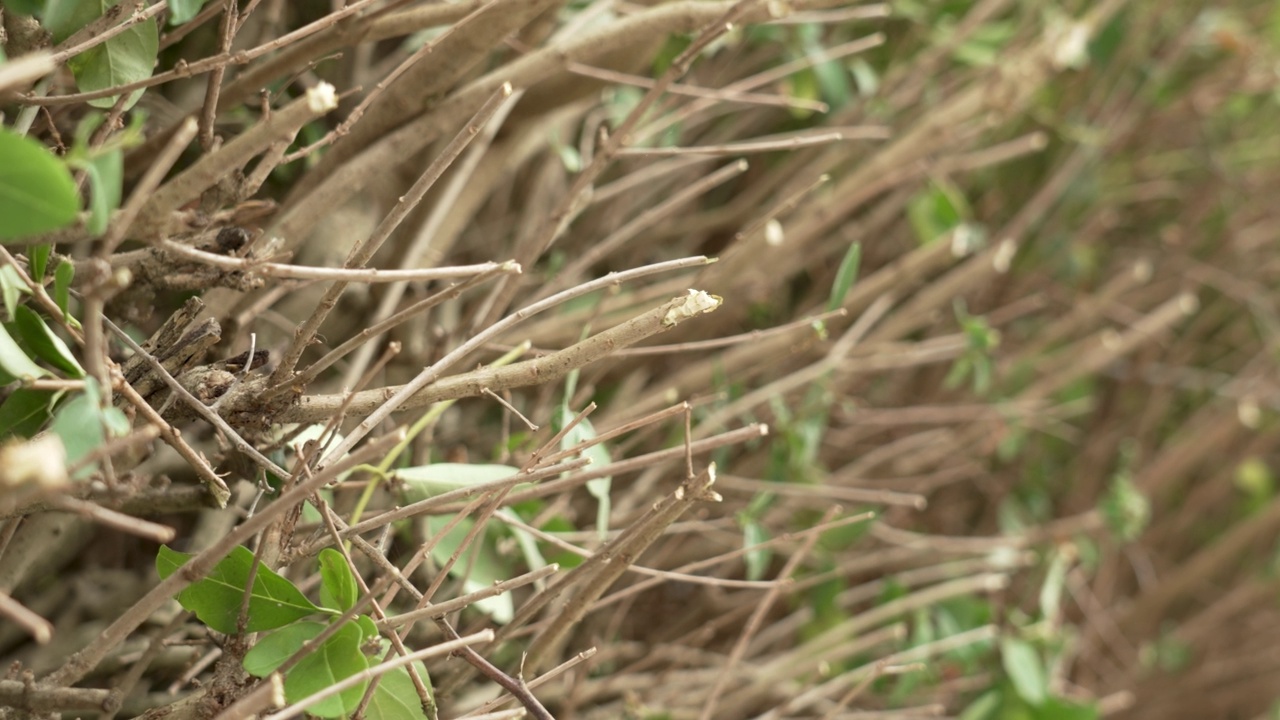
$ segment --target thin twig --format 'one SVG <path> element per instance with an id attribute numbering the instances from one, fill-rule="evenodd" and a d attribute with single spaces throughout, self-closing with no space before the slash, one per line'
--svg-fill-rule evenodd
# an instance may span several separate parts
<path id="1" fill-rule="evenodd" d="M 208 460 L 190 446 L 172 426 L 131 386 L 120 378 L 117 391 L 140 412 L 151 425 L 159 429 L 161 438 L 184 458 L 187 464 L 201 481 L 218 507 L 224 508 L 231 494 L 230 490 L 224 481 L 216 474 Z"/>
<path id="2" fill-rule="evenodd" d="M 78 514 L 106 527 L 162 544 L 172 542 L 177 532 L 171 527 L 147 521 L 122 513 L 102 507 L 96 504 L 64 495 L 51 499 L 51 504 L 66 512 Z"/>
<path id="3" fill-rule="evenodd" d="M 417 205 L 428 191 L 512 93 L 511 84 L 504 84 L 479 109 L 421 175 L 409 191 L 399 198 L 395 206 L 383 219 L 370 236 L 352 248 L 344 264 L 347 269 L 363 267 L 391 234 Z M 314 312 L 298 328 L 291 343 L 268 382 L 274 387 L 267 395 L 277 395 L 292 388 L 291 378 L 297 363 L 344 290 L 347 282 L 339 279 L 328 289 Z"/>
<path id="4" fill-rule="evenodd" d="M 781 594 L 783 588 L 813 548 L 819 538 L 819 534 L 810 534 L 797 550 L 789 556 L 778 576 L 781 581 L 773 585 L 765 595 L 757 602 L 751 615 L 718 673 L 717 680 L 704 703 L 698 720 L 709 720 L 713 716 L 720 697 L 726 689 L 736 667 L 745 655 L 749 641 L 759 629 L 768 613 Z M 842 509 L 838 506 L 834 506 L 827 511 L 819 522 L 821 526 L 829 523 Z"/>
<path id="5" fill-rule="evenodd" d="M 379 283 L 427 281 L 473 277 L 477 275 L 510 274 L 520 274 L 521 267 L 512 261 L 482 263 L 473 265 L 399 270 L 383 270 L 364 268 L 335 268 L 306 266 L 259 261 L 251 258 L 238 258 L 205 251 L 170 240 L 162 239 L 154 244 L 159 248 L 212 266 L 234 271 L 248 272 L 267 277 L 287 279 L 338 281 L 344 283 Z"/>
<path id="6" fill-rule="evenodd" d="M 60 64 L 73 57 L 80 54 L 121 34 L 134 26 L 154 17 L 167 8 L 167 0 L 159 0 L 142 11 L 132 13 L 120 23 L 114 24 L 119 12 L 110 12 L 114 8 L 119 8 L 122 12 L 126 7 L 123 3 L 111 7 L 101 16 L 62 42 L 54 51 L 53 58 L 56 64 Z M 119 93 L 111 93 L 102 97 L 108 97 Z"/>
<path id="7" fill-rule="evenodd" d="M 438 644 L 380 664 L 354 674 L 336 683 L 293 704 L 283 711 L 266 716 L 263 720 L 288 720 L 301 714 L 311 705 L 400 667 L 407 665 L 413 662 L 462 650 L 474 644 L 486 643 L 492 641 L 494 634 L 492 630 L 485 630 L 467 636 L 442 642 Z"/>
<path id="8" fill-rule="evenodd" d="M 76 104 L 95 99 L 127 94 L 137 90 L 208 72 L 217 67 L 232 65 L 243 65 L 324 29 L 336 25 L 344 18 L 360 12 L 381 0 L 359 0 L 336 12 L 327 14 L 319 19 L 300 28 L 249 50 L 221 53 L 189 63 L 181 62 L 172 70 L 152 75 L 146 79 L 89 92 L 52 96 L 23 95 L 20 99 L 24 105 L 59 105 Z"/>
<path id="9" fill-rule="evenodd" d="M 363 399 L 359 405 L 370 414 L 347 436 L 346 445 L 353 444 L 397 410 L 424 406 L 446 398 L 436 395 L 438 391 L 463 378 L 465 390 L 459 397 L 476 396 L 484 386 L 496 390 L 548 381 L 606 356 L 615 349 L 629 345 L 651 335 L 668 330 L 688 318 L 713 310 L 721 301 L 705 293 L 677 299 L 557 353 L 501 368 L 486 368 L 461 376 L 440 380 L 440 375 L 452 365 L 525 319 L 576 297 L 626 281 L 660 272 L 708 263 L 707 258 L 697 257 L 660 263 L 606 276 L 565 291 L 511 314 L 484 330 L 477 333 L 388 397 L 384 391 Z M 294 411 L 314 410 L 320 400 L 304 398 Z M 690 304 L 691 298 L 697 300 L 696 307 Z"/>
<path id="10" fill-rule="evenodd" d="M 836 131 L 826 128 L 799 131 L 764 137 L 749 141 L 716 145 L 664 147 L 631 147 L 619 149 L 618 154 L 625 157 L 659 157 L 683 155 L 734 155 L 769 152 L 786 151 L 850 140 L 884 140 L 890 137 L 887 127 L 846 128 Z"/>
<path id="11" fill-rule="evenodd" d="M 54 627 L 52 623 L 30 610 L 12 598 L 8 593 L 0 591 L 0 617 L 4 617 L 29 634 L 40 645 L 47 644 L 52 638 Z"/>

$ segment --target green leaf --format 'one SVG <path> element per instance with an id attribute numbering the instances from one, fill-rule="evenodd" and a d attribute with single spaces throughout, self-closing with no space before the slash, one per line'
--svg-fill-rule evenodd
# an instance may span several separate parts
<path id="1" fill-rule="evenodd" d="M 63 257 L 55 270 L 54 289 L 53 297 L 59 308 L 63 310 L 65 319 L 70 317 L 69 305 L 71 284 L 75 274 L 74 265 Z"/>
<path id="2" fill-rule="evenodd" d="M 52 35 L 55 43 L 60 43 L 74 33 L 102 15 L 106 8 L 115 3 L 98 0 L 47 0 L 42 22 L 44 26 Z"/>
<path id="3" fill-rule="evenodd" d="M 1031 644 L 1019 638 L 1007 637 L 1001 640 L 1002 664 L 1019 696 L 1031 705 L 1038 706 L 1044 702 L 1047 696 L 1047 677 L 1039 654 Z"/>
<path id="4" fill-rule="evenodd" d="M 144 80 L 150 77 L 158 54 L 158 30 L 156 20 L 152 18 L 135 25 L 99 45 L 95 46 L 72 58 L 67 62 L 81 92 L 90 92 Z M 107 97 L 87 101 L 92 107 L 113 108 L 117 97 Z M 132 108 L 145 90 L 140 89 L 133 92 L 125 105 L 126 110 Z"/>
<path id="5" fill-rule="evenodd" d="M 42 244 L 31 247 L 29 252 L 31 269 L 30 275 L 33 280 L 38 283 L 42 282 L 44 278 L 52 248 L 52 244 Z"/>
<path id="6" fill-rule="evenodd" d="M 43 12 L 46 4 L 46 0 L 6 0 L 5 5 L 6 9 L 25 15 L 37 15 Z"/>
<path id="7" fill-rule="evenodd" d="M 316 650 L 305 657 L 287 674 L 285 681 L 285 694 L 289 703 L 295 703 L 369 667 L 369 662 L 360 650 L 362 633 L 355 623 L 346 623 Z M 369 683 L 365 681 L 353 687 L 310 706 L 306 709 L 309 714 L 324 718 L 339 717 L 355 709 Z"/>
<path id="8" fill-rule="evenodd" d="M 842 260 L 835 279 L 827 306 L 827 312 L 839 309 L 843 304 L 856 279 L 860 265 L 861 251 L 861 246 L 859 242 L 853 242 L 849 247 Z"/>
<path id="9" fill-rule="evenodd" d="M 969 705 L 960 716 L 960 720 L 995 720 L 1002 703 L 1002 695 L 999 689 L 992 689 L 980 696 Z"/>
<path id="10" fill-rule="evenodd" d="M 201 9 L 206 0 L 169 0 L 169 25 L 174 26 L 179 25 L 188 21 L 195 17 Z"/>
<path id="11" fill-rule="evenodd" d="M 748 580 L 759 580 L 763 579 L 768 568 L 772 555 L 769 548 L 748 549 L 744 558 L 746 566 Z M 743 531 L 743 543 L 745 549 L 767 542 L 769 535 L 762 524 L 753 518 L 746 518 L 741 520 Z"/>
<path id="12" fill-rule="evenodd" d="M 87 228 L 92 235 L 100 235 L 106 231 L 112 211 L 120 206 L 122 194 L 123 162 L 123 151 L 119 148 L 98 155 L 87 162 L 85 168 L 90 187 L 89 209 L 90 213 Z"/>
<path id="13" fill-rule="evenodd" d="M 343 611 L 348 610 L 356 604 L 359 592 L 356 580 L 342 554 L 333 548 L 326 548 L 319 554 L 319 561 L 321 577 L 320 599 L 323 606 Z"/>
<path id="14" fill-rule="evenodd" d="M 507 465 L 489 464 L 437 463 L 428 465 L 405 468 L 396 471 L 395 476 L 406 483 L 406 495 L 416 501 L 461 488 L 502 480 L 517 474 L 520 469 Z"/>
<path id="15" fill-rule="evenodd" d="M 426 720 L 427 716 L 422 709 L 415 687 L 406 667 L 401 667 L 384 674 L 365 711 L 365 717 L 369 720 Z M 425 667 L 420 661 L 415 664 L 419 676 L 430 692 L 432 688 L 429 675 Z"/>
<path id="16" fill-rule="evenodd" d="M 16 310 L 15 321 L 23 340 L 32 351 L 43 360 L 74 377 L 81 378 L 85 376 L 85 372 L 63 340 L 49 328 L 42 317 L 26 306 L 18 306 Z"/>
<path id="17" fill-rule="evenodd" d="M 13 318 L 19 301 L 19 296 L 23 294 L 30 294 L 30 290 L 22 280 L 16 268 L 11 265 L 4 265 L 0 270 L 0 298 L 2 298 L 7 318 Z"/>
<path id="18" fill-rule="evenodd" d="M 1058 698 L 1049 698 L 1038 710 L 1035 720 L 1097 720 L 1100 716 L 1097 707 L 1091 704 L 1081 704 Z"/>
<path id="19" fill-rule="evenodd" d="M 41 145 L 25 137 L 0 129 L 0 241 L 31 236 L 66 226 L 74 221 L 79 207 L 79 197 L 70 173 L 63 162 Z"/>
<path id="20" fill-rule="evenodd" d="M 238 546 L 204 578 L 190 585 L 177 596 L 179 603 L 212 629 L 225 634 L 234 634 L 254 558 L 253 553 L 243 546 Z M 309 615 L 325 611 L 314 605 L 291 583 L 267 567 L 258 566 L 249 602 L 246 632 L 258 632 L 282 627 Z M 192 557 L 162 546 L 157 557 L 157 570 L 163 580 Z"/>
<path id="21" fill-rule="evenodd" d="M 0 438 L 8 438 L 14 436 L 29 438 L 35 435 L 51 415 L 53 405 L 61 394 L 48 391 L 19 388 L 11 393 L 0 406 Z"/>
<path id="22" fill-rule="evenodd" d="M 532 534 L 520 528 L 508 525 L 508 527 L 519 548 L 527 566 L 531 571 L 546 567 L 548 563 L 542 552 L 537 540 Z"/>
<path id="23" fill-rule="evenodd" d="M 367 615 L 361 614 L 356 617 L 355 621 L 360 628 L 365 641 L 368 641 L 379 636 L 379 632 L 376 623 Z"/>
<path id="24" fill-rule="evenodd" d="M 864 97 L 874 96 L 880 87 L 880 78 L 874 67 L 864 59 L 856 58 L 849 62 L 849 68 L 859 92 Z"/>
<path id="25" fill-rule="evenodd" d="M 66 450 L 67 464 L 73 464 L 103 444 L 108 436 L 119 437 L 129 434 L 132 424 L 120 409 L 109 406 L 103 407 L 96 382 L 87 381 L 83 392 L 59 407 L 55 413 L 50 429 L 60 437 Z M 72 479 L 83 479 L 92 475 L 98 468 L 95 462 L 80 468 Z"/>
<path id="26" fill-rule="evenodd" d="M 1150 521 L 1151 511 L 1150 501 L 1132 479 L 1128 471 L 1116 472 L 1106 495 L 1099 504 L 1104 519 L 1111 532 L 1123 542 L 1131 542 L 1141 535 Z"/>
<path id="27" fill-rule="evenodd" d="M 514 575 L 513 562 L 497 552 L 496 543 L 480 534 L 451 568 L 450 576 L 464 578 L 464 593 L 476 592 Z M 438 563 L 444 564 L 459 549 L 475 522 L 466 517 L 439 540 L 432 551 L 432 557 Z M 514 615 L 514 605 L 511 593 L 507 593 L 477 602 L 472 606 L 489 615 L 496 623 L 508 623 Z M 424 534 L 433 537 L 440 534 L 454 516 L 430 516 L 421 521 Z"/>
<path id="28" fill-rule="evenodd" d="M 959 226 L 970 217 L 971 212 L 961 192 L 952 184 L 936 180 L 931 186 L 915 196 L 908 204 L 908 217 L 921 245 L 928 245 Z"/>
<path id="29" fill-rule="evenodd" d="M 302 648 L 306 642 L 318 636 L 328 626 L 323 623 L 311 621 L 300 621 L 288 625 L 261 638 L 245 655 L 243 662 L 244 669 L 256 677 L 263 678 L 275 671 Z"/>
<path id="30" fill-rule="evenodd" d="M 31 379 L 50 376 L 49 372 L 34 363 L 20 347 L 4 327 L 0 325 L 0 367 L 14 377 L 20 379 Z"/>
<path id="31" fill-rule="evenodd" d="M 852 96 L 851 77 L 840 61 L 830 60 L 824 62 L 815 62 L 811 67 L 824 100 L 834 109 L 840 109 L 848 104 Z M 805 53 L 811 60 L 818 60 L 825 52 L 825 48 L 817 33 L 813 32 L 804 39 Z M 817 26 L 808 26 L 816 29 Z"/>
<path id="32" fill-rule="evenodd" d="M 1040 590 L 1039 601 L 1042 617 L 1047 620 L 1053 621 L 1060 616 L 1061 600 L 1064 592 L 1066 577 L 1075 556 L 1074 550 L 1066 550 L 1059 548 L 1054 550 L 1045 581 Z"/>
<path id="33" fill-rule="evenodd" d="M 597 499 L 597 532 L 602 539 L 607 535 L 611 510 L 611 475 L 587 481 L 586 486 L 589 493 Z M 589 420 L 585 418 L 561 438 L 560 446 L 561 450 L 566 450 L 596 438 L 597 434 Z M 567 376 L 564 400 L 559 409 L 555 424 L 557 429 L 567 426 L 575 416 L 568 404 L 575 391 L 579 372 L 576 368 Z M 602 444 L 597 444 L 585 449 L 581 454 L 597 467 L 610 464 L 613 459 Z"/>

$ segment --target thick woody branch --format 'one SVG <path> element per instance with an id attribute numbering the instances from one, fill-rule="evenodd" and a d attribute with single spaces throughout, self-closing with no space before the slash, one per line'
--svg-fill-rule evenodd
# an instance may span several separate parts
<path id="1" fill-rule="evenodd" d="M 136 225 L 155 235 L 164 233 L 169 215 L 229 174 L 241 168 L 250 160 L 277 142 L 290 141 L 302 126 L 337 107 L 337 98 L 332 86 L 323 82 L 287 106 L 275 112 L 234 139 L 215 152 L 205 156 L 157 190 L 139 212 Z"/>

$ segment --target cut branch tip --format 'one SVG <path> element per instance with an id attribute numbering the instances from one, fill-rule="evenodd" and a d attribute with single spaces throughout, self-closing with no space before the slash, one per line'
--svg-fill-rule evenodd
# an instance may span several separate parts
<path id="1" fill-rule="evenodd" d="M 722 304 L 724 298 L 698 290 L 690 289 L 683 302 L 677 306 L 670 309 L 663 318 L 663 326 L 673 326 L 684 320 L 697 315 L 712 312 Z"/>

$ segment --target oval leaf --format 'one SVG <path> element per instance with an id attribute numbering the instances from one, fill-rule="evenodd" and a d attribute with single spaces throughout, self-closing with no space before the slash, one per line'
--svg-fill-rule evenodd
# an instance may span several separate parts
<path id="1" fill-rule="evenodd" d="M 21 348 L 4 327 L 0 324 L 0 366 L 8 373 L 17 379 L 31 379 L 49 376 L 50 373 L 34 363 Z"/>
<path id="2" fill-rule="evenodd" d="M 70 288 L 75 272 L 74 265 L 64 257 L 55 270 L 54 281 L 54 299 L 59 308 L 63 310 L 65 319 L 71 319 L 69 310 Z M 73 322 L 77 327 L 79 323 Z"/>
<path id="3" fill-rule="evenodd" d="M 54 333 L 37 313 L 25 306 L 17 306 L 15 314 L 15 322 L 24 342 L 30 347 L 35 354 L 45 361 L 76 378 L 85 377 L 85 372 L 63 340 Z"/>
<path id="4" fill-rule="evenodd" d="M 0 406 L 0 438 L 8 438 L 14 435 L 29 438 L 36 434 L 51 415 L 52 407 L 59 394 L 48 391 L 19 388 L 11 393 Z"/>
<path id="5" fill-rule="evenodd" d="M 300 650 L 306 642 L 318 636 L 327 626 L 323 623 L 307 621 L 301 621 L 289 625 L 264 637 L 246 653 L 243 662 L 245 670 L 256 677 L 263 678 L 274 672 L 290 658 Z"/>
<path id="6" fill-rule="evenodd" d="M 320 599 L 323 606 L 345 612 L 356 604 L 359 592 L 356 580 L 342 554 L 332 548 L 326 548 L 320 552 L 319 560 L 321 577 Z"/>
<path id="7" fill-rule="evenodd" d="M 0 241 L 31 236 L 66 226 L 75 220 L 79 205 L 79 198 L 69 171 L 61 161 L 41 145 L 31 140 L 0 129 Z"/>
<path id="8" fill-rule="evenodd" d="M 188 21 L 196 16 L 205 2 L 205 0 L 170 0 L 168 5 L 169 9 L 169 25 L 174 26 L 179 25 Z"/>
<path id="9" fill-rule="evenodd" d="M 122 195 L 123 161 L 123 151 L 118 148 L 97 156 L 86 163 L 85 168 L 90 187 L 89 216 L 87 228 L 92 235 L 100 235 L 106 231 L 110 218 L 111 212 L 120 206 Z"/>
<path id="10" fill-rule="evenodd" d="M 1019 696 L 1028 703 L 1034 706 L 1039 706 L 1044 702 L 1047 695 L 1047 680 L 1040 656 L 1031 644 L 1018 638 L 1009 637 L 1002 640 L 1001 651 L 1003 666 Z"/>
<path id="11" fill-rule="evenodd" d="M 190 585 L 177 596 L 179 603 L 212 629 L 225 634 L 236 634 L 240 609 L 254 559 L 253 552 L 239 545 L 211 571 L 207 577 Z M 324 611 L 314 605 L 290 582 L 267 567 L 258 566 L 249 602 L 246 632 L 258 632 L 282 627 L 309 615 Z M 192 557 L 162 546 L 157 557 L 157 570 L 164 579 Z"/>
<path id="12" fill-rule="evenodd" d="M 158 52 L 158 32 L 156 20 L 151 18 L 72 58 L 68 64 L 80 90 L 86 92 L 102 90 L 147 79 L 151 76 Z M 117 97 L 107 97 L 87 101 L 94 107 L 111 108 L 116 104 Z M 133 92 L 125 105 L 126 111 L 135 104 L 145 90 L 140 90 Z"/>
<path id="13" fill-rule="evenodd" d="M 423 710 L 416 689 L 406 667 L 399 667 L 383 675 L 365 712 L 365 717 L 369 720 L 426 720 L 427 716 Z M 420 661 L 413 665 L 430 693 L 432 686 L 426 668 Z"/>
<path id="14" fill-rule="evenodd" d="M 368 660 L 360 650 L 362 633 L 354 623 L 347 623 L 317 649 L 299 662 L 287 675 L 285 681 L 285 694 L 289 703 L 295 703 L 369 667 Z M 309 714 L 325 718 L 339 717 L 355 709 L 368 685 L 367 681 L 305 708 Z"/>
<path id="15" fill-rule="evenodd" d="M 412 501 L 417 501 L 460 488 L 483 484 L 508 478 L 518 473 L 519 469 L 511 466 L 494 464 L 437 463 L 428 465 L 405 468 L 396 471 L 396 476 L 405 482 L 405 494 Z"/>

